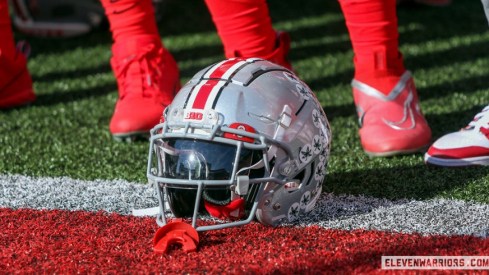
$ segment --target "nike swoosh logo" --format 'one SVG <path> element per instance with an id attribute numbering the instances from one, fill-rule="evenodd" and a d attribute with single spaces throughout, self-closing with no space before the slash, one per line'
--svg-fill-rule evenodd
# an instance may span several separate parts
<path id="1" fill-rule="evenodd" d="M 412 91 L 411 84 L 409 84 L 409 94 L 404 103 L 404 111 L 403 109 L 404 114 L 403 118 L 400 121 L 396 122 L 390 121 L 384 118 L 382 118 L 383 122 L 390 127 L 396 130 L 408 130 L 412 129 L 416 126 L 416 122 L 414 116 L 412 108 L 410 106 L 414 96 Z M 405 123 L 408 119 L 409 117 L 412 125 L 408 127 L 403 127 L 397 126 Z"/>
<path id="2" fill-rule="evenodd" d="M 360 105 L 356 105 L 356 108 L 359 119 L 358 121 L 361 128 L 363 125 L 363 120 L 365 115 L 365 111 L 363 109 Z"/>
<path id="3" fill-rule="evenodd" d="M 121 10 L 115 10 L 114 9 L 113 14 L 121 14 L 135 7 L 139 4 L 139 1 L 136 2 L 131 6 L 125 9 Z M 118 1 L 120 0 L 110 0 L 112 1 L 116 1 L 111 3 L 114 3 Z"/>

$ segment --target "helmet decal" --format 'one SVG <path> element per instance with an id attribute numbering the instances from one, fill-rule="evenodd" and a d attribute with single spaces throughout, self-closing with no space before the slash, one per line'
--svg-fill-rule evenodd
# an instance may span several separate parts
<path id="1" fill-rule="evenodd" d="M 256 133 L 256 132 L 253 127 L 249 126 L 249 125 L 241 123 L 233 123 L 228 127 L 230 128 L 245 131 L 251 133 Z M 249 137 L 244 136 L 230 133 L 225 133 L 223 137 L 236 140 L 240 140 L 246 142 L 253 143 L 254 141 L 254 139 Z"/>
<path id="2" fill-rule="evenodd" d="M 290 206 L 290 207 L 288 211 L 288 218 L 289 222 L 291 222 L 297 219 L 299 214 L 300 205 L 297 201 Z"/>
<path id="3" fill-rule="evenodd" d="M 321 182 L 324 178 L 325 170 L 324 164 L 323 162 L 319 162 L 319 163 L 316 167 L 315 174 L 314 176 L 316 180 Z"/>
<path id="4" fill-rule="evenodd" d="M 312 146 L 314 150 L 314 154 L 316 154 L 316 155 L 320 153 L 323 146 L 323 144 L 324 140 L 318 135 L 315 135 L 312 141 L 313 142 Z"/>
<path id="5" fill-rule="evenodd" d="M 312 112 L 313 122 L 315 126 L 319 128 L 321 126 L 320 113 L 318 110 L 314 109 Z"/>
<path id="6" fill-rule="evenodd" d="M 299 155 L 300 153 L 299 160 L 303 163 L 308 163 L 313 157 L 312 146 L 309 144 L 307 144 L 301 149 Z"/>
<path id="7" fill-rule="evenodd" d="M 300 83 L 299 79 L 291 73 L 289 72 L 284 72 L 283 74 L 291 81 L 298 83 Z"/>
<path id="8" fill-rule="evenodd" d="M 302 97 L 306 100 L 308 100 L 309 99 L 311 94 L 310 93 L 308 89 L 302 85 L 301 84 L 297 84 L 296 87 L 297 90 Z"/>
<path id="9" fill-rule="evenodd" d="M 189 109 L 191 110 L 184 110 L 183 122 L 184 121 L 202 121 L 204 117 L 204 113 L 203 110 L 193 109 Z"/>
<path id="10" fill-rule="evenodd" d="M 322 162 L 324 162 L 325 158 L 326 160 L 327 153 L 327 149 L 324 145 L 319 154 L 319 160 Z"/>
<path id="11" fill-rule="evenodd" d="M 307 191 L 302 195 L 300 202 L 300 207 L 301 209 L 305 209 L 310 202 L 311 200 L 311 192 Z"/>

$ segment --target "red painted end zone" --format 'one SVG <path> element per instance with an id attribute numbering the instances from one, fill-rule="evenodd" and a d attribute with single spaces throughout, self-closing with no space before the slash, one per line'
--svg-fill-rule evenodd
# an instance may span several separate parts
<path id="1" fill-rule="evenodd" d="M 13 210 L 0 208 L 0 274 L 27 273 L 60 273 L 64 274 L 85 273 L 231 273 L 285 273 L 289 274 L 348 273 L 385 273 L 380 268 L 381 255 L 417 256 L 428 255 L 455 255 L 474 256 L 489 255 L 489 240 L 467 236 L 459 237 L 433 236 L 426 237 L 416 234 L 400 234 L 376 231 L 356 230 L 352 231 L 336 230 L 328 230 L 316 227 L 283 227 L 273 228 L 254 223 L 241 227 L 203 233 L 198 252 L 186 254 L 180 249 L 172 249 L 169 254 L 155 254 L 152 250 L 152 240 L 157 228 L 154 218 L 141 218 L 130 216 L 121 216 L 116 214 L 60 211 Z"/>

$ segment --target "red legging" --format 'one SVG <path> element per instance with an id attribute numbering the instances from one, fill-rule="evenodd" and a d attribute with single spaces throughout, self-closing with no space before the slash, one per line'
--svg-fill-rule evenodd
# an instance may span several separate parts
<path id="1" fill-rule="evenodd" d="M 271 53 L 275 48 L 276 38 L 269 15 L 267 3 L 263 0 L 206 0 L 209 9 L 225 48 L 225 53 L 227 58 L 238 56 L 265 56 Z M 142 0 L 138 1 L 130 0 L 101 0 L 104 7 L 110 23 L 114 41 L 125 40 L 135 36 L 144 35 L 158 35 L 158 31 L 154 18 L 154 11 L 152 5 L 151 0 Z"/>
<path id="2" fill-rule="evenodd" d="M 377 89 L 386 94 L 396 85 L 400 77 L 405 71 L 401 54 L 398 49 L 398 36 L 396 9 L 396 0 L 339 0 L 345 17 L 355 55 L 355 79 L 365 83 Z"/>
<path id="3" fill-rule="evenodd" d="M 11 26 L 11 22 L 9 16 L 9 8 L 7 0 L 0 0 L 0 54 L 5 56 L 12 57 L 16 55 L 15 44 L 13 34 Z"/>
<path id="4" fill-rule="evenodd" d="M 114 41 L 123 41 L 138 36 L 156 36 L 160 40 L 155 18 L 154 17 L 154 10 L 151 0 L 101 0 L 102 4 L 103 5 L 111 27 L 112 35 Z"/>
<path id="5" fill-rule="evenodd" d="M 402 56 L 398 50 L 398 38 L 396 8 L 396 0 L 339 0 L 344 14 L 355 54 L 355 78 L 386 93 L 397 83 L 399 77 L 405 70 L 403 65 Z M 205 0 L 225 48 L 225 54 L 227 58 L 238 56 L 267 56 L 276 48 L 276 38 L 269 14 L 268 6 L 265 0 Z M 138 1 L 130 0 L 101 0 L 108 16 L 115 41 L 130 38 L 137 35 L 158 35 L 151 0 L 142 0 Z"/>
<path id="6" fill-rule="evenodd" d="M 227 58 L 238 56 L 252 57 L 253 56 L 266 56 L 275 50 L 276 42 L 276 38 L 269 14 L 268 6 L 265 0 L 205 0 L 225 49 L 225 54 Z"/>

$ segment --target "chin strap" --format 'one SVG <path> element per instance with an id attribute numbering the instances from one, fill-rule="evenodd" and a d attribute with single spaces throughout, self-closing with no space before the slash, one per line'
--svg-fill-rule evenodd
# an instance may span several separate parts
<path id="1" fill-rule="evenodd" d="M 221 206 L 216 205 L 204 200 L 204 205 L 207 211 L 214 217 L 223 220 L 230 219 L 228 220 L 233 220 L 242 218 L 245 214 L 244 209 L 245 201 L 241 198 L 231 202 L 227 205 Z"/>

